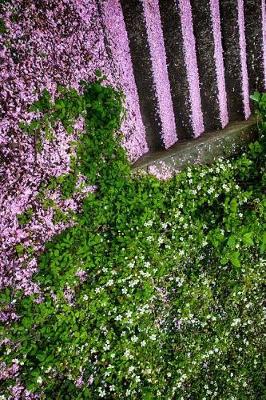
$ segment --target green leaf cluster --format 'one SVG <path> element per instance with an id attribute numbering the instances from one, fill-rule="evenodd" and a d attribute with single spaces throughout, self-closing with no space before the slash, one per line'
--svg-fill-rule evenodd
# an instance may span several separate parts
<path id="1" fill-rule="evenodd" d="M 81 172 L 98 190 L 85 198 L 82 211 L 76 218 L 76 224 L 50 241 L 39 259 L 39 270 L 34 279 L 41 289 L 42 297 L 40 302 L 36 295 L 27 297 L 20 293 L 13 294 L 20 319 L 11 325 L 1 328 L 0 334 L 11 340 L 5 346 L 1 361 L 11 366 L 13 358 L 21 363 L 20 377 L 27 389 L 40 394 L 43 399 L 193 399 L 261 399 L 265 393 L 263 357 L 265 318 L 263 307 L 265 276 L 265 143 L 262 137 L 239 156 L 229 160 L 219 160 L 210 166 L 191 166 L 164 183 L 149 175 L 137 176 L 132 173 L 118 133 L 123 113 L 123 99 L 121 93 L 97 81 L 91 84 L 83 83 L 82 100 L 70 89 L 61 89 L 63 103 L 68 98 L 64 111 L 61 103 L 51 109 L 48 93 L 38 106 L 46 113 L 72 122 L 81 114 L 85 118 L 86 128 L 77 146 L 77 157 L 72 173 L 49 183 L 55 189 L 59 183 L 64 197 L 72 196 L 76 175 Z M 10 292 L 5 292 L 0 298 L 3 308 L 10 303 Z M 266 117 L 261 113 L 261 136 L 265 135 L 264 124 Z M 2 386 L 3 393 L 9 393 L 9 387 L 13 382 L 9 381 Z M 263 99 L 255 95 L 261 111 Z M 77 384 L 80 377 L 84 383 Z"/>

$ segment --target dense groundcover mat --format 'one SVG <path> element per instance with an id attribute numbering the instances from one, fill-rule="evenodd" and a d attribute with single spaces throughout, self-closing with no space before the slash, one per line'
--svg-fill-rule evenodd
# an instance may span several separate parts
<path id="1" fill-rule="evenodd" d="M 102 85 L 100 78 L 90 85 L 84 82 L 82 94 L 62 87 L 55 101 L 46 90 L 31 109 L 38 116 L 29 124 L 23 123 L 20 128 L 35 138 L 37 152 L 41 149 L 43 131 L 52 140 L 53 127 L 59 120 L 71 135 L 73 122 L 82 116 L 85 120 L 85 131 L 77 140 L 70 173 L 49 180 L 40 187 L 38 195 L 44 207 L 55 208 L 53 199 L 49 197 L 49 189 L 58 188 L 62 199 L 71 199 L 77 189 L 78 178 L 81 173 L 94 189 L 85 196 L 80 213 L 66 213 L 56 207 L 55 219 L 71 221 L 70 226 L 48 243 L 44 251 L 38 255 L 38 272 L 32 277 L 38 289 L 32 294 L 7 286 L 0 294 L 2 319 L 7 316 L 0 329 L 1 350 L 0 399 L 200 399 L 265 399 L 263 359 L 265 317 L 263 313 L 263 288 L 265 273 L 264 251 L 266 246 L 265 221 L 265 95 L 254 95 L 260 111 L 260 139 L 254 143 L 239 157 L 229 160 L 219 160 L 210 166 L 192 166 L 167 181 L 160 181 L 150 175 L 137 176 L 132 173 L 118 133 L 123 110 L 121 93 Z M 34 214 L 33 208 L 18 216 L 20 225 L 27 226 Z M 34 249 L 20 245 L 16 251 L 22 254 L 26 252 L 28 261 L 35 256 Z"/>

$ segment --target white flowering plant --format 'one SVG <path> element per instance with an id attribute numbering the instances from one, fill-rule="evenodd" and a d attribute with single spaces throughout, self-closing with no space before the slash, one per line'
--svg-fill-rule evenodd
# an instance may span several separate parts
<path id="1" fill-rule="evenodd" d="M 21 387 L 41 399 L 176 399 L 262 399 L 265 394 L 263 359 L 265 316 L 263 308 L 263 288 L 266 264 L 264 257 L 266 244 L 265 223 L 265 121 L 261 121 L 260 140 L 250 145 L 242 155 L 229 160 L 218 160 L 210 166 L 192 166 L 170 179 L 162 182 L 151 176 L 137 176 L 132 174 L 118 135 L 113 134 L 119 127 L 122 105 L 120 95 L 110 88 L 96 83 L 86 87 L 81 103 L 85 108 L 86 131 L 80 140 L 69 186 L 64 177 L 64 197 L 71 196 L 75 188 L 72 183 L 79 172 L 98 190 L 88 194 L 83 202 L 82 212 L 76 215 L 71 226 L 47 244 L 45 250 L 39 255 L 38 270 L 33 279 L 40 289 L 38 293 L 26 297 L 23 292 L 6 288 L 0 295 L 1 306 L 4 311 L 13 304 L 19 317 L 0 328 L 2 351 L 0 360 L 2 380 L 0 394 L 9 400 L 14 387 Z M 26 224 L 31 216 L 29 212 L 22 221 Z"/>

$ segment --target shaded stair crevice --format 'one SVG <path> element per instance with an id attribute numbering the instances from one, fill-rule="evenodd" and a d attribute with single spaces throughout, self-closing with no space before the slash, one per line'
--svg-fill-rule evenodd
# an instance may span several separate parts
<path id="1" fill-rule="evenodd" d="M 213 22 L 211 8 L 211 1 L 207 2 L 200 2 L 197 0 L 191 0 L 193 20 L 194 32 L 196 39 L 196 45 L 200 84 L 202 107 L 204 119 L 205 131 L 208 131 L 222 128 L 221 113 L 224 111 L 219 108 L 222 106 L 219 102 L 219 93 L 216 62 L 219 62 L 222 58 L 222 54 L 219 54 L 219 60 L 216 60 L 215 37 Z M 223 75 L 223 65 L 219 66 L 220 68 L 219 73 Z M 218 50 L 222 51 L 222 47 Z M 221 75 L 220 79 L 224 79 Z"/>
<path id="2" fill-rule="evenodd" d="M 225 72 L 226 86 L 228 101 L 229 120 L 232 121 L 240 120 L 248 116 L 249 100 L 246 91 L 248 83 L 248 78 L 245 73 L 246 66 L 245 49 L 243 26 L 241 25 L 242 19 L 243 0 L 224 0 L 220 2 L 222 34 L 222 41 L 224 52 L 224 58 Z"/>
<path id="3" fill-rule="evenodd" d="M 159 0 L 163 28 L 169 75 L 169 79 L 171 84 L 171 89 L 178 135 L 178 139 L 187 139 L 199 136 L 204 130 L 204 126 L 201 101 L 197 60 L 195 42 L 195 38 L 193 30 L 193 23 L 190 2 L 182 0 L 178 2 L 174 0 Z"/>
<path id="4" fill-rule="evenodd" d="M 159 3 L 164 37 L 170 84 L 178 136 L 178 140 L 193 138 L 193 131 L 191 121 L 189 97 L 190 95 L 186 69 L 185 68 L 185 63 L 181 24 L 180 15 L 177 6 L 177 2 L 174 0 L 160 0 Z"/>
<path id="5" fill-rule="evenodd" d="M 162 125 L 159 114 L 153 77 L 152 74 L 152 65 L 150 52 L 148 43 L 148 39 L 144 13 L 142 2 L 138 0 L 121 0 L 121 5 L 127 30 L 136 84 L 137 86 L 140 104 L 140 108 L 143 120 L 146 130 L 146 138 L 150 151 L 155 151 L 164 148 L 161 134 L 162 130 Z"/>
<path id="6" fill-rule="evenodd" d="M 262 91 L 266 88 L 265 86 L 264 63 L 264 56 L 263 37 L 265 27 L 263 27 L 263 2 L 260 0 L 245 0 L 244 4 L 245 18 L 246 39 L 247 49 L 247 61 L 249 80 L 249 85 L 250 93 L 253 93 L 255 91 Z"/>

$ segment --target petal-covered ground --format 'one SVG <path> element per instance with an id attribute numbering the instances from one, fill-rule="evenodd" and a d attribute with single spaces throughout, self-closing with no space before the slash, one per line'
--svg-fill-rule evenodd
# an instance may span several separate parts
<path id="1" fill-rule="evenodd" d="M 101 17 L 95 0 L 71 0 L 59 2 L 55 0 L 33 1 L 20 0 L 3 3 L 1 18 L 4 23 L 3 33 L 0 38 L 0 57 L 1 61 L 0 82 L 0 105 L 1 109 L 0 134 L 0 155 L 1 159 L 0 170 L 1 185 L 0 202 L 0 261 L 1 265 L 0 280 L 0 287 L 11 285 L 22 288 L 27 294 L 37 289 L 29 281 L 36 268 L 36 262 L 34 257 L 29 263 L 25 257 L 19 257 L 16 247 L 21 245 L 41 249 L 45 242 L 64 228 L 66 223 L 53 223 L 53 210 L 44 210 L 37 198 L 40 186 L 52 177 L 57 177 L 69 172 L 71 157 L 74 153 L 72 143 L 78 136 L 83 127 L 82 120 L 77 124 L 73 134 L 69 135 L 60 123 L 56 126 L 53 140 L 44 140 L 42 150 L 36 150 L 36 138 L 28 135 L 20 129 L 20 122 L 30 122 L 36 113 L 28 111 L 30 105 L 39 98 L 45 88 L 54 96 L 57 96 L 58 85 L 62 85 L 80 90 L 80 80 L 92 81 L 95 77 L 95 70 L 101 70 L 107 78 L 106 82 L 123 89 L 127 96 L 127 115 L 121 128 L 125 137 L 124 144 L 128 151 L 129 158 L 133 160 L 147 150 L 144 138 L 144 128 L 136 122 L 141 120 L 138 116 L 139 110 L 135 100 L 137 95 L 132 73 L 125 31 L 121 31 L 121 11 L 116 1 L 111 8 L 106 4 Z M 22 226 L 16 217 L 29 208 L 34 210 L 30 225 Z M 68 208 L 76 210 L 78 206 L 78 198 L 66 202 L 58 201 L 58 206 L 64 209 Z M 112 55 L 119 60 L 124 59 L 124 63 L 117 63 L 112 60 Z M 54 191 L 51 195 L 55 200 L 58 195 Z M 117 41 L 111 35 L 116 35 Z"/>

